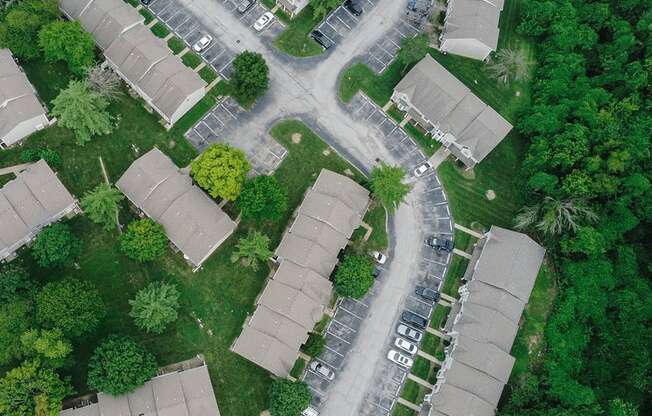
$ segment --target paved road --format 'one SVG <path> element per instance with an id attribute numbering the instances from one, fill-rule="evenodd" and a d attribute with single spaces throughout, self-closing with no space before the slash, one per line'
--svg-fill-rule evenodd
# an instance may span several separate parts
<path id="1" fill-rule="evenodd" d="M 337 150 L 364 172 L 368 172 L 380 159 L 392 164 L 401 164 L 410 171 L 425 158 L 415 144 L 401 135 L 401 131 L 374 111 L 367 117 L 351 116 L 363 96 L 347 106 L 338 99 L 338 79 L 340 74 L 354 59 L 364 56 L 400 22 L 404 14 L 405 1 L 378 0 L 377 5 L 362 17 L 362 21 L 350 30 L 334 50 L 323 56 L 306 59 L 291 58 L 271 47 L 271 37 L 258 35 L 226 9 L 223 2 L 212 0 L 178 0 L 204 28 L 210 28 L 224 47 L 237 53 L 245 49 L 262 53 L 270 66 L 270 90 L 250 111 L 240 115 L 221 130 L 221 135 L 237 138 L 237 144 L 248 154 L 252 153 L 272 126 L 279 120 L 294 117 L 302 120 Z M 443 192 L 437 188 L 438 183 L 434 174 L 430 178 L 420 179 L 390 222 L 391 249 L 390 254 L 392 260 L 382 281 L 374 287 L 366 317 L 361 324 L 358 335 L 335 382 L 328 387 L 327 397 L 320 410 L 323 416 L 379 415 L 388 413 L 381 407 L 369 407 L 369 396 L 377 393 L 379 379 L 405 377 L 387 365 L 384 355 L 399 312 L 418 281 L 423 284 L 428 268 L 438 268 L 437 276 L 444 272 L 447 259 L 440 264 L 424 261 L 423 248 L 424 233 L 430 230 L 445 231 L 452 228 Z M 390 399 L 396 395 L 389 383 L 380 396 Z M 430 199 L 427 192 L 439 192 L 440 200 Z"/>

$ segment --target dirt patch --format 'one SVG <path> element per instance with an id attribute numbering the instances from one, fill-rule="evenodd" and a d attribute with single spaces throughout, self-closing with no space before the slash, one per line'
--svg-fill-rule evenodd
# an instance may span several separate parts
<path id="1" fill-rule="evenodd" d="M 331 150 L 330 149 L 326 149 L 321 153 L 325 156 L 329 156 L 331 154 Z"/>
<path id="2" fill-rule="evenodd" d="M 352 176 L 350 177 L 354 176 L 354 174 L 351 170 L 347 168 L 344 172 L 347 176 Z"/>
<path id="3" fill-rule="evenodd" d="M 171 140 L 168 145 L 170 149 L 172 149 L 176 146 L 176 142 L 173 140 Z"/>
<path id="4" fill-rule="evenodd" d="M 495 191 L 491 190 L 487 190 L 485 194 L 486 198 L 490 201 L 494 200 L 496 198 L 496 194 Z"/>
<path id="5" fill-rule="evenodd" d="M 292 143 L 297 144 L 299 144 L 301 141 L 302 137 L 301 133 L 293 133 L 291 136 Z"/>

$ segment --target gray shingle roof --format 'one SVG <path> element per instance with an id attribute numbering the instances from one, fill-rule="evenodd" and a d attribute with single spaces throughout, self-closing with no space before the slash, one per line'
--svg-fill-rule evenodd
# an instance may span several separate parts
<path id="1" fill-rule="evenodd" d="M 137 12 L 133 7 L 121 0 L 93 0 L 89 2 L 88 0 L 61 0 L 61 7 L 70 18 L 78 20 L 84 29 L 93 35 L 98 45 L 102 49 L 106 49 L 115 41 L 120 34 L 139 23 L 144 22 L 144 17 Z"/>
<path id="2" fill-rule="evenodd" d="M 98 393 L 97 398 L 98 402 L 84 407 L 67 409 L 60 412 L 60 416 L 140 416 L 144 415 L 177 416 L 219 416 L 220 412 L 217 404 L 207 367 L 203 365 L 198 367 L 176 372 L 169 373 L 155 377 L 133 392 L 122 396 L 113 396 L 106 394 Z"/>
<path id="3" fill-rule="evenodd" d="M 24 244 L 42 228 L 58 220 L 70 212 L 77 208 L 77 203 L 44 160 L 40 160 L 18 174 L 16 178 L 5 184 L 0 190 L 0 243 L 0 259 L 7 257 Z"/>
<path id="4" fill-rule="evenodd" d="M 476 96 L 460 81 L 428 54 L 398 83 L 394 90 L 396 94 L 404 94 L 408 99 L 410 104 L 415 108 L 434 126 L 438 126 L 441 131 L 447 134 L 458 146 L 450 146 L 450 150 L 457 156 L 464 159 L 465 163 L 472 165 L 484 159 L 504 138 L 512 130 L 512 125 L 494 110 L 483 102 Z M 461 148 L 468 148 L 474 161 L 469 159 L 461 153 Z"/>
<path id="5" fill-rule="evenodd" d="M 274 274 L 273 279 L 301 291 L 307 296 L 313 299 L 321 305 L 325 305 L 329 304 L 332 294 L 332 285 L 328 279 L 310 269 L 303 267 L 288 260 L 283 260 Z"/>
<path id="6" fill-rule="evenodd" d="M 495 409 L 492 405 L 471 393 L 467 391 L 445 383 L 440 386 L 440 390 L 432 396 L 432 410 L 431 415 L 460 416 L 493 416 L 495 413 Z"/>
<path id="7" fill-rule="evenodd" d="M 206 194 L 193 184 L 189 175 L 181 173 L 171 160 L 156 147 L 135 161 L 115 184 L 128 198 L 131 202 L 153 219 L 163 226 L 169 239 L 174 243 L 195 266 L 199 266 L 235 229 L 236 225 Z"/>
<path id="8" fill-rule="evenodd" d="M 464 300 L 476 304 L 496 310 L 508 318 L 515 323 L 518 323 L 525 307 L 525 302 L 505 291 L 477 280 L 473 280 L 460 288 L 459 290 Z"/>
<path id="9" fill-rule="evenodd" d="M 276 337 L 268 335 L 246 324 L 231 348 L 232 351 L 265 369 L 275 375 L 281 377 L 286 377 L 289 373 L 293 366 L 298 354 L 298 348 L 292 348 Z M 288 343 L 293 340 L 287 340 Z"/>
<path id="10" fill-rule="evenodd" d="M 442 39 L 471 39 L 476 40 L 493 50 L 496 50 L 499 36 L 499 29 L 498 25 L 501 11 L 503 7 L 503 0 L 450 0 L 444 28 L 442 35 Z"/>
<path id="11" fill-rule="evenodd" d="M 462 302 L 460 314 L 455 323 L 452 330 L 452 334 L 458 334 L 465 335 L 480 342 L 493 344 L 507 352 L 511 351 L 512 344 L 518 330 L 518 324 L 510 320 L 499 312 L 489 308 L 468 302 Z"/>
<path id="12" fill-rule="evenodd" d="M 503 390 L 504 383 L 484 373 L 457 360 L 453 359 L 446 363 L 440 370 L 437 377 L 446 384 L 458 387 L 473 394 L 495 407 L 497 405 Z M 446 368 L 447 363 L 450 367 Z"/>
<path id="13" fill-rule="evenodd" d="M 257 304 L 265 307 L 286 317 L 303 326 L 306 332 L 311 330 L 314 326 L 323 316 L 324 307 L 300 291 L 273 279 L 267 282 L 267 284 L 258 300 Z"/>
<path id="14" fill-rule="evenodd" d="M 508 382 L 515 359 L 511 355 L 492 344 L 483 343 L 463 335 L 454 338 L 449 347 L 452 351 L 447 359 L 451 359 L 455 362 L 461 363 L 478 370 L 504 383 Z"/>
<path id="15" fill-rule="evenodd" d="M 25 74 L 21 70 L 14 60 L 10 50 L 8 49 L 0 49 L 0 140 L 10 146 L 24 137 L 12 137 L 10 141 L 7 137 L 20 124 L 29 120 L 35 119 L 36 124 L 47 123 L 46 111 L 37 98 L 34 90 Z M 28 132 L 30 133 L 37 128 L 35 127 Z"/>

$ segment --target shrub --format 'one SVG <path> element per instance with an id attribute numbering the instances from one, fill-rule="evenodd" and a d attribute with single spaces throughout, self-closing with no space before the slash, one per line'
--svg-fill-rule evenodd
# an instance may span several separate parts
<path id="1" fill-rule="evenodd" d="M 157 364 L 152 354 L 148 352 L 140 345 L 129 339 L 113 335 L 109 337 L 96 348 L 88 364 L 88 378 L 87 382 L 90 388 L 113 395 L 122 395 L 135 390 L 157 374 Z"/>
<path id="2" fill-rule="evenodd" d="M 317 357 L 323 351 L 325 344 L 325 338 L 320 334 L 314 333 L 310 333 L 309 337 L 305 344 L 302 346 L 302 350 L 307 354 L 312 357 Z"/>
<path id="3" fill-rule="evenodd" d="M 342 296 L 347 296 L 358 299 L 364 296 L 372 285 L 374 281 L 373 272 L 373 264 L 370 258 L 365 255 L 347 255 L 339 266 L 335 275 L 335 284 L 336 292 Z"/>
<path id="4" fill-rule="evenodd" d="M 136 295 L 135 299 L 128 301 L 132 308 L 129 314 L 134 320 L 136 325 L 147 332 L 162 333 L 167 325 L 177 319 L 179 304 L 178 300 L 180 295 L 175 285 L 158 282 L 153 282 L 145 288 L 139 291 Z"/>
<path id="5" fill-rule="evenodd" d="M 168 241 L 162 226 L 150 219 L 140 219 L 130 223 L 125 233 L 120 236 L 120 244 L 122 252 L 128 257 L 139 262 L 152 261 L 162 256 L 165 252 Z"/>
<path id="6" fill-rule="evenodd" d="M 311 394 L 307 384 L 300 382 L 294 382 L 283 379 L 277 379 L 273 381 L 270 390 L 270 409 L 271 416 L 297 416 L 310 405 L 311 398 Z"/>
<path id="7" fill-rule="evenodd" d="M 37 263 L 43 267 L 48 267 L 67 266 L 73 263 L 81 253 L 82 247 L 82 241 L 72 233 L 66 224 L 56 223 L 45 228 L 40 232 L 35 241 L 32 248 L 32 254 Z"/>
<path id="8" fill-rule="evenodd" d="M 90 282 L 82 281 L 72 278 L 65 279 L 46 284 L 36 297 L 36 318 L 40 325 L 46 328 L 59 328 L 67 337 L 77 337 L 95 330 L 106 314 L 105 305 L 97 290 Z"/>
<path id="9" fill-rule="evenodd" d="M 59 154 L 55 151 L 48 148 L 33 148 L 23 150 L 20 155 L 21 161 L 24 163 L 36 162 L 42 159 L 51 167 L 58 168 L 62 166 L 62 160 Z"/>

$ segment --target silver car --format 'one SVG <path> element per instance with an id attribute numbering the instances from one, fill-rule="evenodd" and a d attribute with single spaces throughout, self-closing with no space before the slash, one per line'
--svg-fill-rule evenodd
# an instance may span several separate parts
<path id="1" fill-rule="evenodd" d="M 334 371 L 329 368 L 323 364 L 317 361 L 312 361 L 310 365 L 310 369 L 316 373 L 330 381 L 334 379 L 335 374 Z"/>
<path id="2" fill-rule="evenodd" d="M 405 368 L 409 368 L 413 365 L 413 360 L 410 358 L 402 354 L 395 350 L 390 350 L 388 353 L 387 358 L 391 361 Z"/>
<path id="3" fill-rule="evenodd" d="M 417 343 L 421 341 L 423 335 L 422 332 L 416 330 L 407 326 L 407 325 L 403 324 L 399 324 L 397 327 L 397 333 L 402 336 L 412 341 L 417 342 Z"/>

